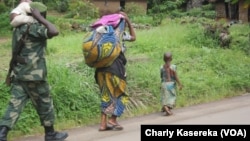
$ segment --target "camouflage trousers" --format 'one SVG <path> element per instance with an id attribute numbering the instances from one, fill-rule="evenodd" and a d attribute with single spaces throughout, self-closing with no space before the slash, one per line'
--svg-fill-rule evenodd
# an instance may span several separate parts
<path id="1" fill-rule="evenodd" d="M 54 124 L 54 118 L 55 120 L 54 113 L 53 101 L 50 93 L 49 84 L 45 81 L 15 81 L 12 83 L 11 90 L 11 96 L 7 109 L 0 122 L 0 126 L 8 126 L 11 130 L 19 118 L 20 115 L 23 109 L 30 99 L 32 103 L 38 114 L 40 119 L 41 125 L 46 126 L 50 126 Z"/>

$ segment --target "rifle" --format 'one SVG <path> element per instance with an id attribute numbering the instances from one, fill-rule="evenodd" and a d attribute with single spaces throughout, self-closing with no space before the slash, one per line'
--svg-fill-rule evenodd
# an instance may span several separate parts
<path id="1" fill-rule="evenodd" d="M 16 45 L 16 46 L 12 52 L 12 57 L 9 64 L 9 69 L 5 80 L 5 84 L 8 86 L 10 86 L 12 82 L 13 78 L 13 76 L 11 76 L 11 73 L 14 67 L 17 63 L 17 62 L 22 64 L 26 64 L 27 61 L 23 58 L 19 56 L 19 55 L 21 51 L 23 46 L 24 46 L 24 42 L 26 39 L 29 28 L 29 24 L 27 28 L 27 29 L 25 33 L 26 34 L 23 34 L 20 40 L 19 39 Z"/>

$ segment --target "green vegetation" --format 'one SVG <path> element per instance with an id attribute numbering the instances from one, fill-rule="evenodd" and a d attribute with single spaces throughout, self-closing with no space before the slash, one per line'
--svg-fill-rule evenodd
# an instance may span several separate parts
<path id="1" fill-rule="evenodd" d="M 128 78 L 128 92 L 131 96 L 129 104 L 123 118 L 141 115 L 154 112 L 159 112 L 160 108 L 160 92 L 159 88 L 160 84 L 159 68 L 163 63 L 162 56 L 164 51 L 169 51 L 173 52 L 174 58 L 173 63 L 177 64 L 180 78 L 184 85 L 184 89 L 179 92 L 179 96 L 177 102 L 177 108 L 221 99 L 246 93 L 250 85 L 250 80 L 249 68 L 250 56 L 241 48 L 246 48 L 250 41 L 242 37 L 238 39 L 240 33 L 244 35 L 250 32 L 250 28 L 246 25 L 237 24 L 230 27 L 230 31 L 236 40 L 232 48 L 226 49 L 221 48 L 216 40 L 204 34 L 204 28 L 201 23 L 202 19 L 185 19 L 185 21 L 197 20 L 191 23 L 187 22 L 183 25 L 183 18 L 174 20 L 168 19 L 160 26 L 144 30 L 136 30 L 137 34 L 137 41 L 133 43 L 127 43 L 128 49 L 126 53 L 128 60 L 127 68 Z M 47 55 L 49 75 L 49 82 L 51 85 L 51 93 L 54 99 L 56 111 L 58 128 L 64 129 L 79 126 L 94 124 L 99 123 L 99 99 L 97 86 L 94 80 L 94 69 L 87 67 L 84 63 L 81 47 L 82 41 L 86 32 L 76 33 L 71 32 L 48 41 Z M 24 134 L 34 134 L 34 132 L 40 132 L 43 130 L 32 130 L 39 129 L 40 125 L 37 119 L 37 115 L 29 102 L 13 131 L 16 136 Z M 1 107 L 6 107 L 9 96 L 8 92 L 9 88 L 3 85 L 4 79 L 7 71 L 10 48 L 10 40 L 4 44 L 1 44 L 1 61 L 5 67 L 1 68 L 0 79 L 1 82 L 0 87 Z M 5 108 L 0 109 L 0 115 L 4 113 Z M 243 41 L 239 46 L 239 40 Z M 26 125 L 33 125 L 31 127 Z"/>
<path id="2" fill-rule="evenodd" d="M 250 25 L 237 23 L 229 27 L 227 23 L 223 21 L 216 22 L 210 19 L 204 18 L 201 16 L 212 18 L 215 14 L 211 10 L 202 14 L 200 11 L 208 10 L 212 7 L 209 5 L 200 9 L 194 9 L 186 13 L 175 9 L 180 3 L 170 3 L 166 6 L 172 7 L 172 11 L 166 11 L 161 17 L 157 17 L 157 11 L 150 16 L 128 13 L 133 23 L 136 23 L 137 40 L 134 42 L 128 42 L 126 56 L 128 60 L 127 69 L 128 93 L 131 97 L 126 112 L 122 118 L 127 118 L 160 111 L 160 67 L 163 63 L 163 52 L 170 51 L 173 53 L 173 63 L 177 64 L 179 76 L 184 86 L 183 90 L 178 92 L 178 96 L 176 108 L 212 101 L 243 94 L 250 91 L 250 75 L 249 71 L 250 65 Z M 69 4 L 57 2 L 56 6 L 61 5 L 58 11 L 65 11 L 65 9 L 76 9 L 61 15 L 53 11 L 49 11 L 48 19 L 54 23 L 60 31 L 60 35 L 48 41 L 47 56 L 48 70 L 49 72 L 48 77 L 55 106 L 57 119 L 56 124 L 56 129 L 67 129 L 78 126 L 84 126 L 99 123 L 99 92 L 94 80 L 94 69 L 84 64 L 82 52 L 82 43 L 83 39 L 87 33 L 86 29 L 96 15 L 95 8 L 91 13 L 85 12 L 81 12 L 87 14 L 92 14 L 93 18 L 81 18 L 82 16 L 91 17 L 77 14 L 77 8 L 82 9 L 91 5 L 81 3 L 81 7 L 77 7 L 74 3 Z M 0 115 L 4 115 L 3 114 L 10 98 L 9 88 L 3 84 L 7 73 L 11 49 L 11 29 L 8 18 L 8 12 L 0 15 L 1 36 L 0 45 L 1 49 L 0 56 L 1 63 L 0 68 L 0 97 L 1 101 L 0 106 Z M 28 103 L 14 129 L 11 131 L 10 138 L 31 134 L 39 134 L 44 132 L 40 125 L 37 115 L 31 104 L 32 103 Z M 225 30 L 231 34 L 227 46 L 221 46 L 220 33 Z M 138 13 L 142 10 L 135 7 L 126 10 Z M 161 7 L 163 10 L 169 7 Z M 165 14 L 169 15 L 169 19 Z"/>

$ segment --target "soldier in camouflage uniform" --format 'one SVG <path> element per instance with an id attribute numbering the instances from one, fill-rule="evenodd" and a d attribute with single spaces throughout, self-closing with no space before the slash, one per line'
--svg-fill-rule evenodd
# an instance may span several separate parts
<path id="1" fill-rule="evenodd" d="M 13 69 L 12 73 L 14 76 L 11 87 L 11 93 L 12 95 L 9 104 L 5 113 L 0 121 L 0 141 L 7 141 L 7 135 L 9 130 L 11 130 L 17 121 L 22 111 L 29 99 L 30 99 L 38 114 L 40 119 L 41 125 L 44 126 L 45 132 L 45 141 L 63 141 L 68 135 L 67 133 L 54 131 L 54 126 L 53 128 L 55 117 L 54 112 L 53 101 L 50 92 L 49 85 L 46 80 L 47 76 L 47 72 L 45 56 L 45 49 L 47 45 L 46 40 L 58 35 L 59 33 L 53 24 L 46 20 L 41 12 L 46 12 L 40 10 L 37 8 L 33 8 L 32 11 L 33 16 L 37 19 L 38 23 L 26 24 L 22 25 L 19 27 L 14 29 L 13 33 L 12 44 L 12 49 L 15 49 L 17 43 L 24 33 L 27 35 L 24 41 L 24 45 L 20 54 L 19 55 L 19 60 Z"/>

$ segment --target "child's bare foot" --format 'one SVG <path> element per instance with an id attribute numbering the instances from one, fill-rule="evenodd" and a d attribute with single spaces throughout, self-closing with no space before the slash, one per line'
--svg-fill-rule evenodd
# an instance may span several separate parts
<path id="1" fill-rule="evenodd" d="M 165 111 L 167 116 L 169 116 L 173 114 L 168 106 L 164 106 Z"/>

